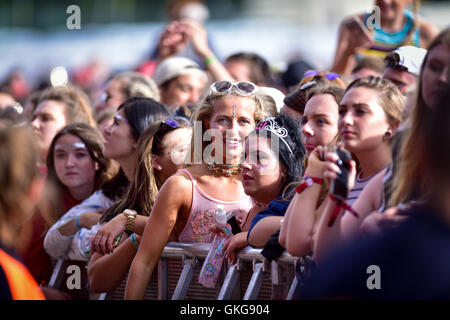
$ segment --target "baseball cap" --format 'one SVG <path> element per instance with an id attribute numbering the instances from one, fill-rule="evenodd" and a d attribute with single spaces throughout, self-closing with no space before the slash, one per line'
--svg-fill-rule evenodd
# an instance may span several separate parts
<path id="1" fill-rule="evenodd" d="M 281 91 L 275 88 L 271 87 L 259 87 L 262 93 L 267 95 L 271 97 L 274 101 L 278 112 L 280 112 L 280 111 L 284 104 L 284 100 L 285 96 Z"/>
<path id="2" fill-rule="evenodd" d="M 418 77 L 420 69 L 426 54 L 428 50 L 412 46 L 402 46 L 392 51 L 386 56 L 385 61 L 387 63 L 387 67 L 399 67 Z"/>
<path id="3" fill-rule="evenodd" d="M 154 73 L 152 77 L 156 84 L 159 86 L 168 81 L 179 76 L 189 74 L 196 74 L 204 78 L 206 82 L 207 78 L 206 74 L 200 67 L 196 62 L 190 59 L 182 57 L 172 57 L 164 60 L 157 66 Z"/>

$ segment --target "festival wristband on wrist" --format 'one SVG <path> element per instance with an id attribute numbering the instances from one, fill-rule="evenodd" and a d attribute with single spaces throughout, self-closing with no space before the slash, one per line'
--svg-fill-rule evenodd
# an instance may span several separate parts
<path id="1" fill-rule="evenodd" d="M 351 206 L 349 206 L 346 202 L 342 200 L 337 198 L 331 194 L 329 195 L 332 200 L 337 202 L 337 205 L 333 211 L 330 218 L 328 223 L 328 227 L 331 227 L 334 223 L 338 216 L 342 208 L 343 210 L 344 208 L 344 214 L 346 210 L 350 212 L 357 218 L 359 218 L 359 217 L 358 213 L 353 210 Z"/>
<path id="2" fill-rule="evenodd" d="M 216 60 L 218 59 L 214 56 L 210 56 L 210 57 L 204 59 L 204 63 L 206 67 L 207 66 Z"/>
<path id="3" fill-rule="evenodd" d="M 300 194 L 302 192 L 307 188 L 315 183 L 321 185 L 324 183 L 324 179 L 323 178 L 311 177 L 305 175 L 303 178 L 303 182 L 298 186 L 296 188 L 296 192 Z"/>
<path id="4" fill-rule="evenodd" d="M 76 217 L 75 224 L 78 230 L 81 230 L 82 228 L 79 223 L 79 220 L 81 215 L 79 215 Z"/>
<path id="5" fill-rule="evenodd" d="M 132 244 L 136 249 L 137 250 L 139 246 L 139 242 L 136 238 L 136 234 L 134 233 L 133 232 L 130 236 L 130 239 Z"/>

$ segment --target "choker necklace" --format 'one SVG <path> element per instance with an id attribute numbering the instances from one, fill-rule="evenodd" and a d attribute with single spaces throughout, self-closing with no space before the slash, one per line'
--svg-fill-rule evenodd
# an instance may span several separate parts
<path id="1" fill-rule="evenodd" d="M 208 169 L 212 172 L 218 175 L 223 175 L 229 177 L 236 175 L 241 173 L 241 164 L 235 165 L 226 165 L 224 164 L 219 166 L 213 162 L 212 164 L 208 165 Z"/>

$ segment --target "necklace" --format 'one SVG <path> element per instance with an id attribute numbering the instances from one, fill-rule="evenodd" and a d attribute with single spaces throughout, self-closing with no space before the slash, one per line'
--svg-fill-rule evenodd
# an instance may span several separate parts
<path id="1" fill-rule="evenodd" d="M 212 164 L 208 165 L 208 169 L 212 172 L 218 175 L 223 175 L 228 177 L 242 173 L 241 172 L 241 166 L 240 164 L 236 165 L 217 165 L 213 162 Z"/>

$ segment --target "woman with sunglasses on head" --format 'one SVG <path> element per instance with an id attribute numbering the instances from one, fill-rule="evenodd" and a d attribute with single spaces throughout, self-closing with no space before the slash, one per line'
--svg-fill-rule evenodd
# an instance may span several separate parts
<path id="1" fill-rule="evenodd" d="M 189 121 L 181 118 L 168 118 L 164 120 L 158 120 L 147 128 L 143 133 L 138 142 L 138 152 L 139 156 L 136 160 L 136 168 L 133 180 L 130 183 L 130 188 L 124 197 L 106 210 L 99 223 L 105 223 L 96 235 L 101 236 L 112 232 L 111 239 L 121 234 L 120 243 L 117 248 L 105 248 L 91 247 L 95 252 L 91 257 L 88 268 L 90 287 L 94 292 L 106 292 L 111 291 L 119 285 L 128 271 L 137 250 L 140 239 L 159 190 L 168 178 L 183 166 L 188 149 L 192 131 Z M 127 217 L 122 213 L 127 209 L 136 211 L 138 216 L 134 219 L 133 232 L 129 237 L 121 232 L 127 232 Z M 104 251 L 112 253 L 103 255 Z"/>
<path id="2" fill-rule="evenodd" d="M 344 81 L 337 74 L 328 72 L 319 72 L 315 70 L 310 70 L 305 72 L 304 76 L 295 90 L 288 94 L 284 99 L 284 105 L 280 112 L 288 115 L 295 120 L 299 122 L 303 115 L 309 92 L 315 88 L 328 85 L 332 85 L 340 88 L 345 89 L 346 85 Z"/>
<path id="3" fill-rule="evenodd" d="M 374 56 L 383 58 L 391 51 L 401 46 L 410 45 L 418 47 L 426 48 L 439 31 L 435 26 L 418 16 L 419 0 L 375 0 L 375 6 L 376 10 L 370 13 L 360 14 L 344 19 L 339 28 L 338 39 L 337 46 L 331 70 L 344 75 L 349 75 L 354 66 L 357 59 L 362 56 Z M 407 5 L 413 3 L 413 13 L 406 10 Z M 374 25 L 379 22 L 381 25 Z"/>
<path id="4" fill-rule="evenodd" d="M 195 110 L 192 119 L 194 123 L 194 133 L 191 144 L 191 152 L 188 166 L 168 179 L 161 189 L 146 225 L 137 254 L 131 266 L 126 288 L 125 299 L 142 299 L 148 282 L 167 241 L 177 241 L 191 243 L 211 243 L 214 236 L 209 230 L 213 223 L 218 205 L 223 205 L 227 212 L 233 212 L 239 220 L 244 218 L 253 205 L 252 200 L 245 193 L 242 186 L 241 165 L 244 141 L 246 137 L 264 117 L 263 107 L 257 93 L 258 88 L 254 84 L 246 82 L 232 83 L 224 80 L 211 85 L 210 92 Z"/>
<path id="5" fill-rule="evenodd" d="M 133 176 L 137 152 L 137 141 L 145 129 L 154 121 L 167 115 L 167 111 L 163 105 L 151 99 L 145 98 L 130 98 L 121 104 L 114 119 L 114 123 L 105 130 L 105 141 L 103 149 L 103 156 L 118 162 L 120 166 L 119 172 L 111 179 L 105 182 L 101 188 L 77 206 L 68 211 L 47 233 L 44 244 L 47 251 L 51 255 L 56 258 L 67 255 L 70 259 L 87 261 L 90 256 L 84 253 L 86 244 L 94 231 L 90 229 L 100 220 L 101 213 L 124 195 Z"/>
<path id="6" fill-rule="evenodd" d="M 353 154 L 354 159 L 358 162 L 358 174 L 355 160 L 347 160 L 348 172 L 348 194 L 335 192 L 330 188 L 330 196 L 326 198 L 324 212 L 319 223 L 314 249 L 315 262 L 319 261 L 327 252 L 340 243 L 360 225 L 362 217 L 357 213 L 366 211 L 367 202 L 355 202 L 365 187 L 372 179 L 386 170 L 392 161 L 391 146 L 392 139 L 401 121 L 405 101 L 403 96 L 396 86 L 387 80 L 377 77 L 370 76 L 353 81 L 346 90 L 339 107 L 339 134 L 344 148 Z M 322 172 L 317 173 L 330 182 L 336 179 L 341 170 L 338 165 L 339 156 L 334 152 L 327 152 L 322 163 Z M 345 202 L 339 198 L 347 196 Z M 347 214 L 343 214 L 347 210 Z"/>
<path id="7" fill-rule="evenodd" d="M 305 173 L 302 182 L 298 188 L 304 188 L 308 186 L 303 192 L 295 194 L 287 210 L 281 226 L 279 240 L 280 244 L 286 248 L 291 255 L 298 256 L 304 256 L 311 253 L 319 221 L 324 209 L 324 197 L 328 192 L 327 187 L 323 182 L 323 162 L 321 158 L 325 150 L 337 146 L 338 136 L 339 105 L 344 94 L 344 89 L 334 86 L 327 85 L 320 87 L 316 87 L 309 92 L 308 99 L 304 111 L 304 115 L 301 119 L 302 131 L 302 137 L 308 157 L 305 163 Z M 319 180 L 308 180 L 308 177 L 314 177 Z"/>

